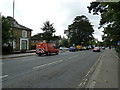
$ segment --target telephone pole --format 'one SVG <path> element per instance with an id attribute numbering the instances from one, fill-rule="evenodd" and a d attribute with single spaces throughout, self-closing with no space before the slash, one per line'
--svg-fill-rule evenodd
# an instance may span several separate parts
<path id="1" fill-rule="evenodd" d="M 15 4 L 15 0 L 13 0 L 13 20 L 14 18 L 14 14 Z"/>

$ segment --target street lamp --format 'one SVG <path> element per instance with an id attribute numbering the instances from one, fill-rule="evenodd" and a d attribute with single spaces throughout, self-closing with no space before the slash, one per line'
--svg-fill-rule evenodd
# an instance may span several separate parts
<path id="1" fill-rule="evenodd" d="M 13 0 L 13 20 L 14 18 L 14 14 L 15 4 L 15 0 Z"/>

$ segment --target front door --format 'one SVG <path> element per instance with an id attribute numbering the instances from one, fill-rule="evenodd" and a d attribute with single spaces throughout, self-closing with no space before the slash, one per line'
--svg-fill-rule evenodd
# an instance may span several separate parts
<path id="1" fill-rule="evenodd" d="M 21 50 L 27 50 L 27 40 L 22 40 Z"/>

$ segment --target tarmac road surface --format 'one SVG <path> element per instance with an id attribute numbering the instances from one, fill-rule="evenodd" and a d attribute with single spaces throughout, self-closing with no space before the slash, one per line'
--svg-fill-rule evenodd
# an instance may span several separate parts
<path id="1" fill-rule="evenodd" d="M 90 70 L 91 68 L 99 58 L 100 57 L 102 52 L 92 52 L 92 50 L 88 50 L 84 51 L 74 52 L 69 52 L 61 53 L 58 55 L 44 56 L 40 56 L 34 55 L 25 57 L 13 58 L 3 60 L 2 65 L 2 75 L 0 78 L 2 78 L 2 87 L 5 88 L 76 88 L 80 86 L 81 84 L 81 82 L 85 81 L 87 82 L 89 78 L 90 74 Z M 86 84 L 85 82 L 82 84 Z"/>

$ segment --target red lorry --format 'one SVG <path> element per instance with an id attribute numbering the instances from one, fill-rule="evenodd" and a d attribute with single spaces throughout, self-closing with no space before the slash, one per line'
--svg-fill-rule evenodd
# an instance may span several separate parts
<path id="1" fill-rule="evenodd" d="M 37 44 L 36 45 L 36 55 L 37 53 L 40 57 L 42 54 L 50 55 L 51 53 L 55 53 L 57 56 L 59 52 L 59 50 L 55 48 L 55 44 L 53 43 L 39 43 Z"/>

